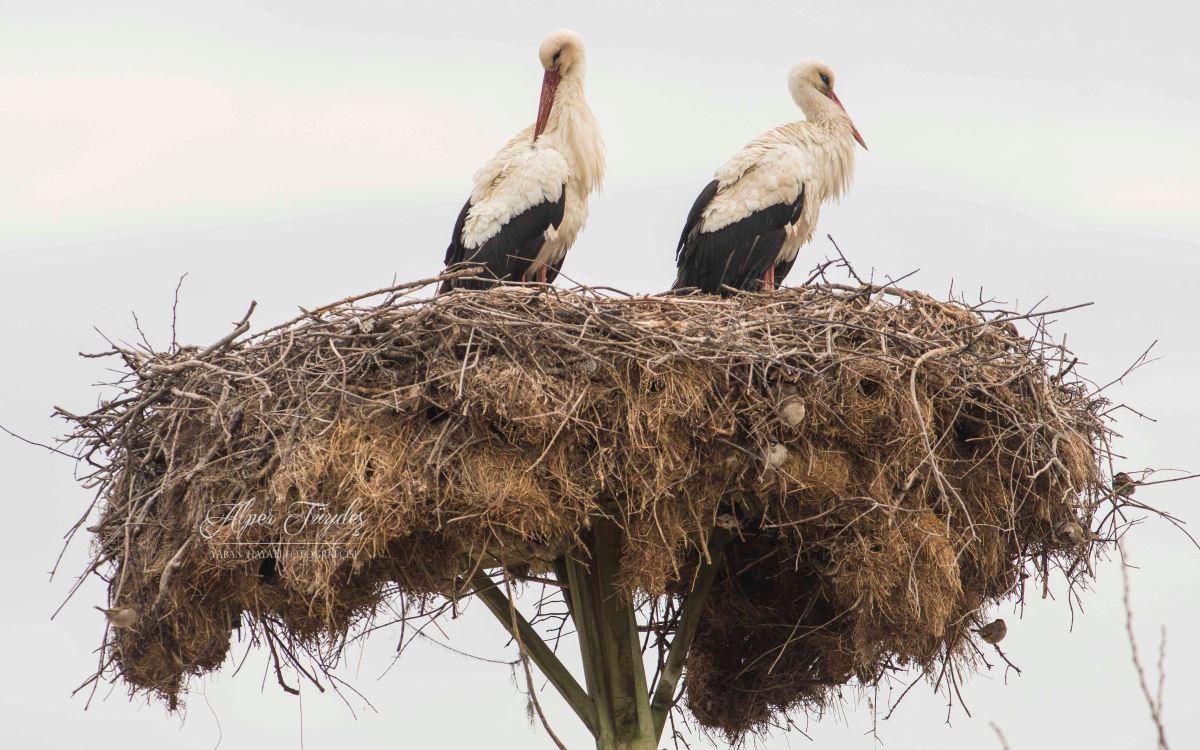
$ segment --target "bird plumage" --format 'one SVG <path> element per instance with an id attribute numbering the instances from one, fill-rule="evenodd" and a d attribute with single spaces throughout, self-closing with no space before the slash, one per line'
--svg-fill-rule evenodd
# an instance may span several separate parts
<path id="1" fill-rule="evenodd" d="M 553 85 L 549 109 L 541 134 L 532 125 L 522 130 L 478 170 L 474 178 L 475 185 L 456 222 L 445 260 L 446 264 L 476 263 L 484 267 L 480 276 L 443 283 L 442 292 L 454 287 L 481 288 L 500 281 L 553 280 L 586 221 L 588 195 L 600 185 L 604 171 L 604 151 L 597 122 L 587 103 L 583 88 L 584 58 L 582 42 L 574 32 L 560 31 L 548 36 L 538 53 Z"/>
<path id="2" fill-rule="evenodd" d="M 459 213 L 445 259 L 447 266 L 465 262 L 482 264 L 487 279 L 459 280 L 461 286 L 488 286 L 495 280 L 523 280 L 537 261 L 547 262 L 541 256 L 549 231 L 557 232 L 564 219 L 569 168 L 561 153 L 541 140 L 532 141 L 532 125 L 514 138 L 476 173 L 476 188 Z"/>
<path id="3" fill-rule="evenodd" d="M 704 209 L 713 203 L 711 196 L 703 207 L 699 201 L 718 192 L 720 182 L 714 179 L 701 194 L 692 212 L 701 214 L 698 220 L 687 224 L 681 237 L 677 254 L 681 275 L 675 287 L 694 286 L 706 291 L 717 291 L 724 285 L 738 289 L 754 289 L 770 266 L 775 263 L 787 239 L 786 227 L 799 218 L 804 206 L 803 190 L 790 202 L 780 202 L 755 211 L 715 229 L 705 229 Z"/>
<path id="4" fill-rule="evenodd" d="M 1119 472 L 1113 476 L 1112 485 L 1114 494 L 1119 497 L 1131 497 L 1135 493 L 1138 482 L 1134 480 L 1125 472 Z"/>
<path id="5" fill-rule="evenodd" d="M 1083 526 L 1076 521 L 1072 520 L 1062 522 L 1055 528 L 1055 537 L 1060 541 L 1071 546 L 1077 546 L 1083 544 L 1088 538 Z"/>
<path id="6" fill-rule="evenodd" d="M 135 629 L 140 618 L 140 613 L 136 608 L 130 607 L 102 608 L 104 607 L 95 606 L 96 609 L 104 613 L 109 622 L 114 628 L 130 630 Z"/>
<path id="7" fill-rule="evenodd" d="M 674 288 L 696 287 L 705 292 L 724 292 L 723 286 L 738 290 L 759 290 L 765 281 L 777 286 L 793 265 L 799 248 L 813 237 L 822 203 L 839 198 L 848 188 L 854 171 L 854 140 L 862 140 L 832 91 L 832 84 L 812 83 L 825 79 L 828 70 L 819 63 L 804 63 L 793 69 L 789 82 L 794 98 L 809 119 L 779 126 L 751 141 L 715 172 L 716 179 L 704 188 L 689 214 L 676 251 L 678 274 Z"/>
<path id="8" fill-rule="evenodd" d="M 997 619 L 975 630 L 985 642 L 994 646 L 1004 639 L 1007 634 L 1007 625 L 1003 619 Z"/>

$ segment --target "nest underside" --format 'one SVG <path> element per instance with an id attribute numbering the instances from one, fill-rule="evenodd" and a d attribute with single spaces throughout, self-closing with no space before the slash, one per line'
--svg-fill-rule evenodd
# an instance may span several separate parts
<path id="1" fill-rule="evenodd" d="M 1005 316 L 903 290 L 824 285 L 726 299 L 698 296 L 621 297 L 580 290 L 508 288 L 332 307 L 266 333 L 200 351 L 189 347 L 158 354 L 125 350 L 121 395 L 77 421 L 77 436 L 99 492 L 95 569 L 109 581 L 110 605 L 140 612 L 136 626 L 109 630 L 105 666 L 134 687 L 175 701 L 190 676 L 214 670 L 226 660 L 233 629 L 246 625 L 271 651 L 333 664 L 349 638 L 386 613 L 442 615 L 475 569 L 502 567 L 517 576 L 542 576 L 564 555 L 577 555 L 595 517 L 610 517 L 624 530 L 620 581 L 641 603 L 686 595 L 712 528 L 733 532 L 686 665 L 686 706 L 699 723 L 736 739 L 796 708 L 820 709 L 848 682 L 871 684 L 912 665 L 934 676 L 947 664 L 975 662 L 971 633 L 988 605 L 1018 595 L 1056 569 L 1079 581 L 1097 547 L 1097 510 L 1105 499 L 1103 400 L 1069 370 L 1070 357 L 1040 330 L 1024 336 Z"/>

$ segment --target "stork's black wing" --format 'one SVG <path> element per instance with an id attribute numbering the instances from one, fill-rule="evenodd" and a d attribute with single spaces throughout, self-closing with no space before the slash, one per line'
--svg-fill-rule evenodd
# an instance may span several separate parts
<path id="1" fill-rule="evenodd" d="M 703 211 L 717 193 L 719 188 L 719 181 L 714 179 L 704 187 L 695 201 L 688 215 L 677 247 L 676 258 L 678 263 L 685 248 L 693 237 L 698 231 Z"/>
<path id="2" fill-rule="evenodd" d="M 790 260 L 777 262 L 774 275 L 774 286 L 777 290 L 781 285 L 783 280 L 787 276 L 795 262 L 795 256 Z M 802 185 L 801 193 L 797 201 L 793 204 L 794 210 L 789 222 L 793 224 L 799 220 L 803 209 L 804 189 Z"/>
<path id="3" fill-rule="evenodd" d="M 446 251 L 444 262 L 447 267 L 463 262 L 466 251 L 462 244 L 462 233 L 467 214 L 471 206 L 470 198 L 464 204 L 455 222 L 450 243 Z M 451 280 L 445 280 L 439 288 L 439 294 L 447 292 L 452 288 Z"/>
<path id="4" fill-rule="evenodd" d="M 542 247 L 545 231 L 552 227 L 557 228 L 561 223 L 565 212 L 566 190 L 565 184 L 557 202 L 544 201 L 513 217 L 501 227 L 499 231 L 476 249 L 468 249 L 462 245 L 462 236 L 466 217 L 471 205 L 469 200 L 458 217 L 446 256 L 447 267 L 456 263 L 478 264 L 484 268 L 480 275 L 443 282 L 440 292 L 445 292 L 453 288 L 483 289 L 501 282 L 521 280 Z M 557 275 L 562 260 L 548 271 L 548 280 Z"/>
<path id="5" fill-rule="evenodd" d="M 716 193 L 715 181 L 706 187 L 690 213 L 677 252 L 678 275 L 673 288 L 697 288 L 706 293 L 729 293 L 723 286 L 738 290 L 759 290 L 761 279 L 776 260 L 786 238 L 786 226 L 798 218 L 803 207 L 804 193 L 803 188 L 794 202 L 765 207 L 738 221 L 714 231 L 704 232 L 699 230 L 700 215 Z M 790 263 L 780 264 L 784 273 L 790 268 Z"/>

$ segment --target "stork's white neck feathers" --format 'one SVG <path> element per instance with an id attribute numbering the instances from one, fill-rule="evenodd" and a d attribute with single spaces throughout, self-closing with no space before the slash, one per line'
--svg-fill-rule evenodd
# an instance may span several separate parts
<path id="1" fill-rule="evenodd" d="M 578 180 L 577 189 L 585 195 L 600 187 L 603 180 L 605 168 L 604 146 L 598 122 L 587 102 L 584 92 L 582 59 L 562 78 L 558 87 L 545 131 L 538 139 L 562 152 L 571 168 L 573 179 Z"/>
<path id="2" fill-rule="evenodd" d="M 787 143 L 809 148 L 814 156 L 823 154 L 824 158 L 815 159 L 813 176 L 819 182 L 820 200 L 837 200 L 848 191 L 854 175 L 856 147 L 849 120 L 844 114 L 839 116 L 788 123 L 773 130 L 766 134 Z M 840 114 L 842 109 L 836 108 Z"/>
<path id="3" fill-rule="evenodd" d="M 810 85 L 803 82 L 791 87 L 791 93 L 794 101 L 800 108 L 809 122 L 843 122 L 848 128 L 851 121 L 844 109 L 836 104 L 829 98 Z"/>

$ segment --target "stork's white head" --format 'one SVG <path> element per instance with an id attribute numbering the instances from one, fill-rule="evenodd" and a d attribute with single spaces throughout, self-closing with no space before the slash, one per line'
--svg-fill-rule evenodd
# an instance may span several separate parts
<path id="1" fill-rule="evenodd" d="M 584 46 L 580 35 L 570 29 L 560 29 L 547 36 L 543 41 L 539 50 L 539 59 L 544 69 L 549 70 L 556 69 L 563 75 L 570 73 L 576 65 L 581 65 L 584 60 Z"/>
<path id="2" fill-rule="evenodd" d="M 584 64 L 584 46 L 581 38 L 576 32 L 566 29 L 560 29 L 546 37 L 539 48 L 539 59 L 545 71 L 540 99 L 538 115 L 535 125 L 534 139 L 541 135 L 547 124 L 554 101 L 556 91 L 563 77 L 582 75 Z"/>
<path id="3" fill-rule="evenodd" d="M 865 143 L 834 90 L 834 74 L 827 64 L 814 60 L 808 60 L 796 64 L 791 70 L 789 76 L 789 89 L 794 100 L 809 120 L 824 121 L 835 119 L 844 120 L 849 126 L 854 138 L 866 149 Z"/>

